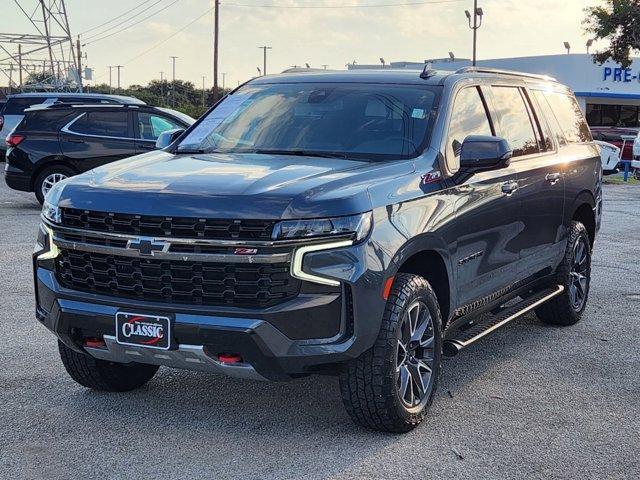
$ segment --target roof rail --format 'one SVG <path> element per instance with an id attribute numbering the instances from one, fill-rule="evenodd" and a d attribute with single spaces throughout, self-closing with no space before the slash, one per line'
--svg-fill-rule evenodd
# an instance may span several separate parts
<path id="1" fill-rule="evenodd" d="M 528 78 L 532 78 L 541 80 L 552 81 L 557 81 L 555 78 L 547 75 L 542 75 L 516 71 L 506 70 L 484 67 L 478 67 L 469 66 L 458 69 L 455 73 L 457 74 L 466 73 L 489 73 L 521 77 Z"/>

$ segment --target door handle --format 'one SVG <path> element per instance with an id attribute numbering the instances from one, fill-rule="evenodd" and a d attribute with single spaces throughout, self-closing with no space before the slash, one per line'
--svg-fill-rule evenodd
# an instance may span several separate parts
<path id="1" fill-rule="evenodd" d="M 71 143 L 76 143 L 81 144 L 85 143 L 85 141 L 80 139 L 74 139 L 70 138 L 66 140 Z"/>
<path id="2" fill-rule="evenodd" d="M 155 144 L 151 144 L 141 143 L 137 145 L 139 148 L 147 150 L 154 150 L 155 148 Z"/>
<path id="3" fill-rule="evenodd" d="M 550 173 L 546 174 L 545 178 L 546 180 L 547 181 L 551 183 L 551 185 L 555 185 L 559 180 L 561 176 L 561 174 L 557 172 L 553 173 Z"/>
<path id="4" fill-rule="evenodd" d="M 508 196 L 514 193 L 519 187 L 518 183 L 514 181 L 503 183 L 500 190 Z"/>

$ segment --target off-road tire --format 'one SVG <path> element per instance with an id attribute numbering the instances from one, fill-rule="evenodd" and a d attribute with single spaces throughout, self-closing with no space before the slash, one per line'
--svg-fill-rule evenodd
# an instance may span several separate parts
<path id="1" fill-rule="evenodd" d="M 367 428 L 380 431 L 401 433 L 410 431 L 424 419 L 427 410 L 431 404 L 435 393 L 441 368 L 442 348 L 442 319 L 436 296 L 432 288 L 426 280 L 419 276 L 405 273 L 396 275 L 385 309 L 379 334 L 373 347 L 345 365 L 339 379 L 343 404 L 354 422 Z M 422 404 L 410 410 L 401 401 L 396 382 L 397 340 L 404 312 L 418 299 L 426 305 L 432 318 L 434 342 L 433 355 L 433 381 L 431 389 Z"/>
<path id="2" fill-rule="evenodd" d="M 151 365 L 136 363 L 130 363 L 126 364 L 110 362 L 96 359 L 87 354 L 77 353 L 58 340 L 59 353 L 64 367 L 73 380 L 81 385 L 95 390 L 115 392 L 121 392 L 133 390 L 146 384 L 155 374 L 159 367 L 155 365 Z"/>
<path id="3" fill-rule="evenodd" d="M 569 236 L 564 257 L 556 272 L 558 284 L 562 285 L 565 288 L 563 292 L 549 301 L 543 304 L 535 310 L 537 317 L 543 322 L 547 324 L 561 326 L 568 326 L 576 324 L 581 318 L 587 304 L 590 282 L 591 260 L 591 250 L 589 238 L 586 228 L 582 223 L 573 220 L 569 232 Z M 577 309 L 573 307 L 570 293 L 570 289 L 572 281 L 571 273 L 574 260 L 574 250 L 577 242 L 583 241 L 585 245 L 588 265 L 587 266 L 587 280 L 585 296 L 581 308 Z"/>
<path id="4" fill-rule="evenodd" d="M 76 172 L 70 168 L 62 165 L 56 165 L 49 167 L 45 168 L 39 173 L 34 182 L 34 192 L 37 199 L 40 204 L 43 204 L 44 200 L 44 196 L 42 192 L 42 185 L 44 181 L 48 176 L 52 174 L 57 173 L 63 174 L 67 178 L 76 175 Z"/>

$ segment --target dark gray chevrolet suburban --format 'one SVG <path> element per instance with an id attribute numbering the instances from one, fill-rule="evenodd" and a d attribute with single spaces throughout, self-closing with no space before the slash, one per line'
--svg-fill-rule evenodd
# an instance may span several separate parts
<path id="1" fill-rule="evenodd" d="M 132 390 L 151 380 L 160 365 L 214 372 L 250 379 L 285 380 L 311 374 L 338 375 L 345 407 L 356 423 L 383 431 L 408 431 L 421 422 L 436 390 L 443 355 L 453 355 L 531 310 L 544 324 L 572 325 L 582 318 L 589 292 L 591 254 L 602 211 L 600 156 L 572 92 L 552 79 L 513 72 L 467 68 L 456 72 L 368 71 L 291 73 L 257 78 L 236 89 L 187 130 L 166 132 L 157 140 L 167 148 L 106 165 L 56 184 L 46 198 L 34 257 L 37 319 L 58 336 L 61 359 L 73 380 L 89 388 L 112 391 Z"/>

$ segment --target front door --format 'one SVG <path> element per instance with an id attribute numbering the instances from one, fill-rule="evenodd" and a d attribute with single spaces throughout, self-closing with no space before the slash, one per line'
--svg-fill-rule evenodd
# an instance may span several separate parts
<path id="1" fill-rule="evenodd" d="M 494 171 L 479 173 L 447 190 L 456 198 L 456 227 L 448 240 L 453 247 L 451 254 L 457 276 L 456 280 L 458 305 L 465 305 L 506 288 L 518 280 L 517 264 L 519 257 L 518 248 L 513 244 L 518 232 L 519 204 L 518 179 L 515 169 L 510 167 Z M 446 138 L 445 153 L 448 171 L 453 172 L 458 171 L 460 149 L 464 139 L 470 135 L 495 135 L 494 121 L 490 115 L 483 88 L 474 86 L 461 89 L 456 94 L 451 111 L 451 118 Z"/>
<path id="2" fill-rule="evenodd" d="M 135 117 L 134 127 L 134 131 L 136 138 L 136 153 L 142 153 L 154 150 L 156 141 L 160 134 L 166 131 L 176 129 L 185 129 L 186 127 L 175 120 L 171 118 L 157 113 L 139 111 L 134 113 Z"/>

